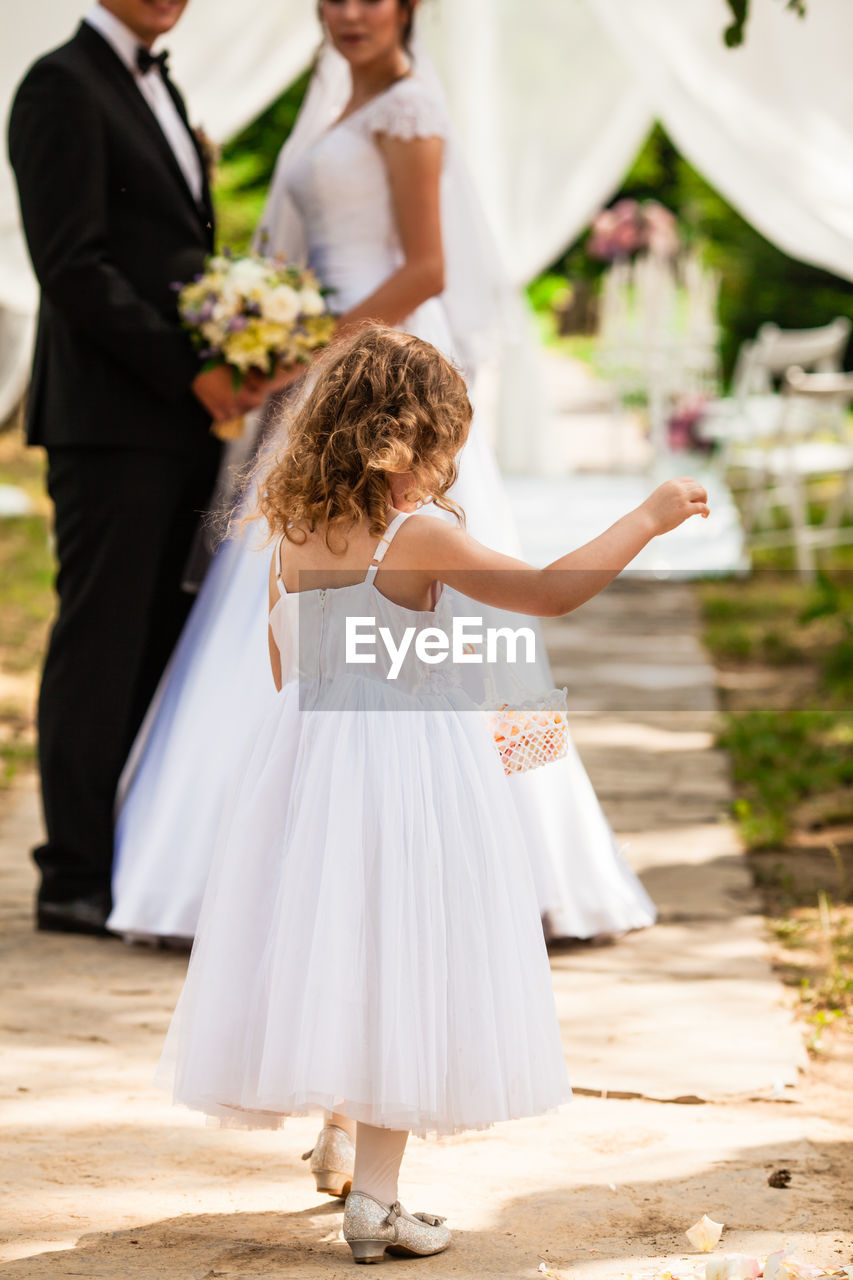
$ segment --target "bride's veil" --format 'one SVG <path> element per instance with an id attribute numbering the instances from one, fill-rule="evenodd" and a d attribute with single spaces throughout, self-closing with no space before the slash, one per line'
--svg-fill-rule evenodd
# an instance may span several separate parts
<path id="1" fill-rule="evenodd" d="M 299 161 L 341 113 L 349 95 L 349 69 L 345 59 L 325 43 L 317 58 L 308 89 L 290 134 L 278 156 L 264 209 L 252 245 L 258 252 L 271 256 L 282 256 L 293 262 L 304 264 L 307 252 L 302 221 L 289 192 L 289 178 Z"/>
<path id="2" fill-rule="evenodd" d="M 471 377 L 487 360 L 494 360 L 506 343 L 517 343 L 524 326 L 520 304 L 501 264 L 496 246 L 460 148 L 451 126 L 447 135 L 441 201 L 446 284 L 442 299 L 451 329 L 455 354 Z M 304 263 L 307 250 L 301 218 L 289 194 L 289 179 L 300 160 L 342 112 L 350 94 L 350 73 L 347 61 L 326 43 L 318 56 L 307 94 L 293 129 L 278 158 L 266 205 L 254 240 L 257 251 Z M 413 70 L 441 102 L 449 122 L 449 112 L 440 80 L 422 41 L 415 38 L 412 53 Z"/>

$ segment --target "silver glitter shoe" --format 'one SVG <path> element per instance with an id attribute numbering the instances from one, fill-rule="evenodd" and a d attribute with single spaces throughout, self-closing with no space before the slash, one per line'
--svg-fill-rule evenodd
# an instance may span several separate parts
<path id="1" fill-rule="evenodd" d="M 310 1160 L 309 1168 L 314 1177 L 317 1191 L 339 1198 L 344 1198 L 349 1194 L 352 1184 L 355 1152 L 354 1143 L 348 1134 L 336 1124 L 326 1124 L 321 1131 L 313 1149 L 303 1154 L 302 1160 Z"/>
<path id="2" fill-rule="evenodd" d="M 451 1241 L 451 1233 L 444 1223 L 444 1218 L 422 1213 L 411 1215 L 396 1201 L 389 1206 L 362 1192 L 353 1191 L 347 1198 L 343 1227 L 344 1238 L 350 1246 L 355 1263 L 377 1263 L 383 1261 L 386 1251 L 396 1256 L 412 1257 L 436 1254 L 446 1249 Z"/>

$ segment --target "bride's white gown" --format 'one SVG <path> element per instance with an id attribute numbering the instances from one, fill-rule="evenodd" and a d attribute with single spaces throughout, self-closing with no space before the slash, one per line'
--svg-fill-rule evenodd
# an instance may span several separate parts
<path id="1" fill-rule="evenodd" d="M 215 557 L 132 755 L 118 818 L 111 929 L 128 934 L 190 937 L 194 934 L 221 811 L 233 779 L 274 694 L 267 653 L 267 589 L 269 552 L 257 549 L 262 536 L 257 532 L 223 544 Z M 298 160 L 289 178 L 289 193 L 301 216 L 309 261 L 322 282 L 334 290 L 333 308 L 342 313 L 371 293 L 402 263 L 384 162 L 374 140 L 378 131 L 404 137 L 444 135 L 444 106 L 420 80 L 409 77 L 325 132 Z M 586 938 L 646 926 L 654 920 L 654 907 L 637 878 L 620 858 L 612 834 L 577 754 L 572 746 L 566 759 L 511 780 L 525 835 L 547 936 Z M 465 509 L 469 531 L 483 543 L 517 555 L 516 538 L 495 460 L 476 417 L 452 496 Z M 441 298 L 423 304 L 402 326 L 450 354 L 457 348 Z"/>

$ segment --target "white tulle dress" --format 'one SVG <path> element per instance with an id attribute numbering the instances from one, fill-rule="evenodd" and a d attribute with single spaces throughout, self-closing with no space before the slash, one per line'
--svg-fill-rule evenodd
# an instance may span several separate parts
<path id="1" fill-rule="evenodd" d="M 269 620 L 282 658 L 283 681 L 235 775 L 225 809 L 187 978 L 170 1030 L 158 1076 L 179 1102 L 229 1122 L 269 1128 L 287 1116 L 325 1107 L 365 1122 L 420 1133 L 450 1133 L 551 1110 L 570 1096 L 537 900 L 509 786 L 482 715 L 464 693 L 451 666 L 427 666 L 409 657 L 393 683 L 378 649 L 376 666 L 347 666 L 343 640 L 346 615 L 371 616 L 397 636 L 405 626 L 450 628 L 449 595 L 442 595 L 433 612 L 414 612 L 388 600 L 375 580 L 378 565 L 406 515 L 397 515 L 364 581 L 350 587 L 287 594 L 283 588 Z"/>
<path id="2" fill-rule="evenodd" d="M 120 792 L 110 928 L 125 935 L 193 937 L 227 787 L 244 744 L 255 733 L 273 695 L 266 659 L 267 557 L 255 550 L 251 534 L 220 546 L 134 750 Z M 378 133 L 404 137 L 444 135 L 448 127 L 443 105 L 418 78 L 403 79 L 341 122 L 326 129 L 285 174 L 287 190 L 302 229 L 308 261 L 333 294 L 334 309 L 343 312 L 373 292 L 403 262 L 385 166 L 375 138 Z M 617 934 L 653 923 L 656 910 L 640 882 L 620 856 L 611 831 L 575 748 L 570 745 L 568 756 L 556 764 L 512 780 L 510 790 L 520 818 L 545 930 L 549 938 Z M 452 496 L 464 508 L 470 533 L 484 544 L 517 556 L 519 549 L 501 478 L 477 412 Z M 423 304 L 402 326 L 452 355 L 464 344 L 455 337 L 443 296 Z M 552 684 L 541 643 L 540 686 Z"/>

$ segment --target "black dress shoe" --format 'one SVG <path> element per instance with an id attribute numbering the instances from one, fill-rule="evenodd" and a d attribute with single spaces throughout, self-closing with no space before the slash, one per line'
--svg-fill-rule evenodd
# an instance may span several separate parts
<path id="1" fill-rule="evenodd" d="M 105 924 L 110 911 L 108 895 L 101 893 L 60 902 L 42 901 L 37 902 L 36 922 L 37 930 L 105 936 L 109 934 Z"/>

